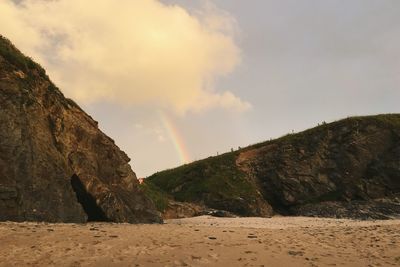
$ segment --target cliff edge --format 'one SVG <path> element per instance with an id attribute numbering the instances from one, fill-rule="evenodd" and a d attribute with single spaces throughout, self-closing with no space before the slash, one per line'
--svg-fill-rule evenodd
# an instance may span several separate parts
<path id="1" fill-rule="evenodd" d="M 162 222 L 151 200 L 139 189 L 137 179 L 129 164 L 129 157 L 115 145 L 114 141 L 99 130 L 97 123 L 76 104 L 72 100 L 65 98 L 58 88 L 50 81 L 43 68 L 21 53 L 6 39 L 0 36 L 0 192 L 0 220 L 27 221 L 70 222 L 103 221 L 139 223 Z"/>
<path id="2" fill-rule="evenodd" d="M 173 169 L 157 173 L 148 178 L 146 182 L 174 200 L 200 204 L 210 208 L 229 211 L 241 216 L 272 216 L 273 214 L 366 219 L 386 219 L 400 216 L 400 114 L 385 114 L 381 115 L 349 118 L 328 124 L 324 123 L 319 126 L 297 134 L 289 134 L 278 139 L 253 145 L 236 151 L 198 161 Z M 156 204 L 163 198 L 157 197 Z M 150 196 L 160 196 L 153 193 Z"/>

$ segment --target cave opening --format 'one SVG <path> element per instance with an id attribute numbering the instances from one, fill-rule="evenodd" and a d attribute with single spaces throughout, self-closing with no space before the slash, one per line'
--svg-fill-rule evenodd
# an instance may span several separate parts
<path id="1" fill-rule="evenodd" d="M 78 176 L 74 174 L 71 178 L 71 185 L 73 189 L 76 194 L 78 202 L 79 202 L 84 210 L 88 217 L 87 221 L 90 222 L 104 222 L 109 221 L 109 220 L 102 209 L 98 206 L 94 197 L 88 192 Z"/>

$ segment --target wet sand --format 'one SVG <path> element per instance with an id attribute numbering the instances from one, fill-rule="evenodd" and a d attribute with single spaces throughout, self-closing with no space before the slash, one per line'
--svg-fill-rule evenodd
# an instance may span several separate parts
<path id="1" fill-rule="evenodd" d="M 258 218 L 216 218 L 203 216 L 189 219 L 169 220 L 163 225 L 141 225 L 90 223 L 84 225 L 74 224 L 20 223 L 0 222 L 0 266 L 224 266 L 228 267 L 235 266 L 400 266 L 400 220 L 382 221 L 360 221 L 295 217 L 275 217 L 270 219 Z"/>

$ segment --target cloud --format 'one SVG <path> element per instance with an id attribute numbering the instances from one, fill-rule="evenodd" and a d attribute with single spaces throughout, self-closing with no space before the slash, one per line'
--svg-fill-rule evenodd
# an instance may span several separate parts
<path id="1" fill-rule="evenodd" d="M 216 107 L 239 111 L 247 110 L 251 105 L 229 91 L 219 92 L 214 87 L 216 78 L 231 73 L 240 62 L 240 50 L 234 39 L 236 26 L 235 21 L 230 15 L 209 4 L 202 10 L 190 13 L 179 5 L 167 5 L 155 0 L 99 0 L 95 1 L 69 0 L 24 0 L 17 4 L 10 0 L 1 0 L 0 5 L 0 32 L 11 40 L 23 51 L 41 63 L 48 71 L 53 80 L 60 86 L 66 95 L 84 103 L 108 101 L 125 105 L 150 105 L 158 108 L 171 109 L 178 113 L 197 112 Z"/>
<path id="2" fill-rule="evenodd" d="M 193 109 L 199 112 L 216 107 L 221 107 L 230 110 L 238 112 L 243 112 L 248 110 L 252 107 L 250 103 L 242 101 L 239 97 L 236 96 L 232 93 L 228 91 L 221 94 L 215 94 L 204 91 L 198 98 L 198 105 L 193 107 Z"/>

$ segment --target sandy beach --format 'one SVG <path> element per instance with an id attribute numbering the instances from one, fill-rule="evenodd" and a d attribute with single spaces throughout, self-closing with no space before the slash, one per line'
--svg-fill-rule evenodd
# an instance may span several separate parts
<path id="1" fill-rule="evenodd" d="M 14 223 L 10 222 L 0 223 L 0 266 L 400 266 L 400 220 L 380 221 L 360 221 L 296 217 L 252 218 L 218 218 L 203 216 L 186 219 L 168 220 L 162 225 L 141 225 L 94 223 L 83 224 Z"/>

